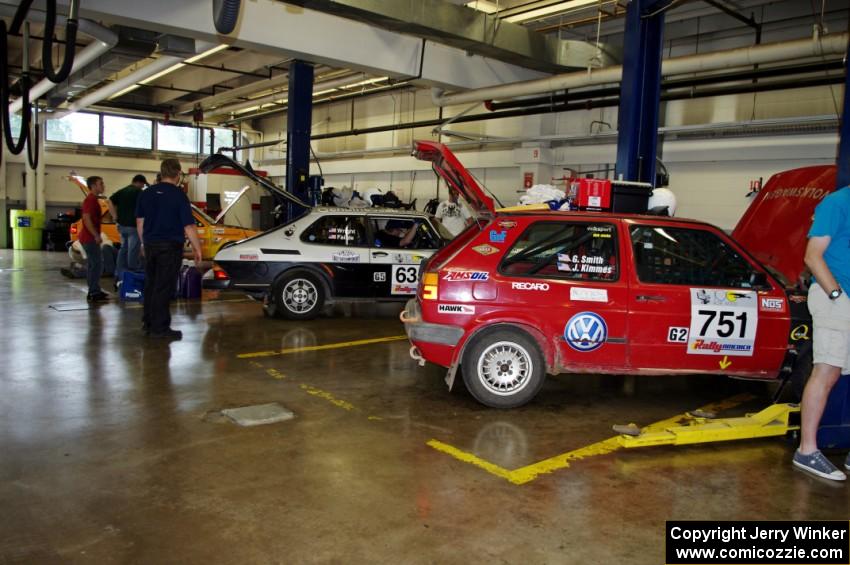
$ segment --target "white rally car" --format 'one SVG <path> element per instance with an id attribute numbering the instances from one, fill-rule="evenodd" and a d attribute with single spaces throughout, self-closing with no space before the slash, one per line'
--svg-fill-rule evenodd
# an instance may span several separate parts
<path id="1" fill-rule="evenodd" d="M 266 314 L 293 319 L 310 319 L 316 317 L 326 303 L 335 300 L 391 300 L 405 301 L 415 294 L 419 279 L 419 265 L 453 237 L 437 220 L 423 213 L 393 209 L 317 207 L 291 222 L 223 249 L 216 255 L 212 278 L 205 281 L 204 287 L 237 289 L 264 300 Z M 402 237 L 415 229 L 409 237 Z"/>

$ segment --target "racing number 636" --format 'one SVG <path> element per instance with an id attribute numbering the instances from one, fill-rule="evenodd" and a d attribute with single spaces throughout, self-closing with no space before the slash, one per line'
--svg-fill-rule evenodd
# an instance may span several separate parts
<path id="1" fill-rule="evenodd" d="M 737 333 L 737 337 L 742 339 L 746 336 L 747 320 L 747 312 L 743 312 L 737 313 L 733 311 L 698 310 L 698 315 L 705 320 L 700 329 L 700 337 L 707 337 L 709 332 L 721 338 L 727 338 Z"/>

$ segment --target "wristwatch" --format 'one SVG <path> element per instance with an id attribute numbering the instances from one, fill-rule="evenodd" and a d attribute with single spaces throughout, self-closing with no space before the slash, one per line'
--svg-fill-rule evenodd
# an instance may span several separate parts
<path id="1" fill-rule="evenodd" d="M 828 296 L 829 296 L 830 300 L 835 300 L 839 298 L 842 294 L 842 289 L 838 288 L 831 291 Z"/>

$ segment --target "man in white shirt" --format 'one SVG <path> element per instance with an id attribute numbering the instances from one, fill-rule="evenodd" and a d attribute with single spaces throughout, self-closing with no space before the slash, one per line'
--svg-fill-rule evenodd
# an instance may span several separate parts
<path id="1" fill-rule="evenodd" d="M 443 201 L 439 204 L 435 213 L 435 217 L 440 220 L 444 227 L 455 237 L 474 222 L 471 214 L 467 208 L 458 202 L 458 196 L 456 191 L 450 189 L 448 199 Z"/>

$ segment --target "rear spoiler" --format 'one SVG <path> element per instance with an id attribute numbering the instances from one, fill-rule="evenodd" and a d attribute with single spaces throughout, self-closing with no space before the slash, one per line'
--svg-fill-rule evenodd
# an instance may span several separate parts
<path id="1" fill-rule="evenodd" d="M 201 172 L 205 174 L 219 168 L 229 168 L 237 171 L 249 178 L 268 191 L 292 203 L 308 209 L 313 207 L 306 203 L 299 198 L 267 179 L 256 174 L 249 164 L 243 165 L 229 157 L 222 154 L 214 154 L 206 158 L 198 167 Z"/>

